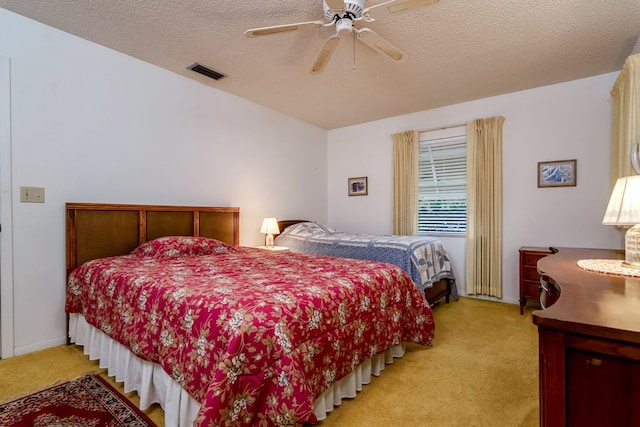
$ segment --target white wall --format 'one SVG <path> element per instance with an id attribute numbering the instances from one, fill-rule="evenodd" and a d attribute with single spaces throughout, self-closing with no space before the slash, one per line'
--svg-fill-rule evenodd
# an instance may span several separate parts
<path id="1" fill-rule="evenodd" d="M 241 245 L 261 245 L 265 236 L 258 231 L 263 217 L 274 216 L 281 218 L 307 217 L 326 222 L 327 190 L 326 131 L 301 122 L 242 99 L 4 10 L 0 8 L 0 55 L 11 58 L 11 151 L 13 223 L 13 283 L 2 283 L 1 287 L 13 286 L 14 308 L 14 354 L 21 354 L 65 342 L 65 231 L 64 202 L 86 202 L 239 206 L 241 213 Z M 45 186 L 45 204 L 19 203 L 19 186 Z M 0 301 L 5 309 L 11 301 Z M 12 349 L 2 349 L 5 357 Z"/>
<path id="2" fill-rule="evenodd" d="M 328 131 L 328 201 L 329 225 L 345 231 L 390 234 L 392 230 L 392 149 L 391 134 L 411 129 L 426 129 L 462 123 L 475 119 L 501 115 L 506 118 L 503 129 L 504 215 L 503 242 L 503 300 L 516 303 L 519 297 L 518 284 L 518 249 L 522 246 L 547 246 L 623 248 L 623 233 L 613 227 L 600 225 L 609 196 L 609 176 L 611 105 L 609 93 L 618 73 L 609 74 L 485 99 Z M 537 162 L 560 160 L 577 158 L 577 187 L 537 188 Z M 442 238 L 451 255 L 461 294 L 465 287 L 465 246 L 462 238 Z M 369 176 L 369 195 L 365 197 L 347 197 L 346 180 L 355 176 Z"/>

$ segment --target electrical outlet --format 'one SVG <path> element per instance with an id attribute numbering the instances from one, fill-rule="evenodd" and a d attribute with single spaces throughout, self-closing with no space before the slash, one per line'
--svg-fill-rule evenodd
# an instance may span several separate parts
<path id="1" fill-rule="evenodd" d="M 30 187 L 20 186 L 20 202 L 39 203 L 44 203 L 45 199 L 45 187 Z"/>

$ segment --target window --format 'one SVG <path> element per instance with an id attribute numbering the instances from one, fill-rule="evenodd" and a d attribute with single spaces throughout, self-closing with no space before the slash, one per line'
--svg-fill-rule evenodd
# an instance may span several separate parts
<path id="1" fill-rule="evenodd" d="M 436 137 L 435 133 L 429 132 L 420 133 L 419 169 L 418 233 L 461 234 L 466 234 L 466 134 L 461 136 L 459 130 L 457 136 Z"/>

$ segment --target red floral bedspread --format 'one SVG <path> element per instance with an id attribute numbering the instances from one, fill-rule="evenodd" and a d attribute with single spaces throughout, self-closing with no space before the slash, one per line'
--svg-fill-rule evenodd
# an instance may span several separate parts
<path id="1" fill-rule="evenodd" d="M 274 253 L 252 248 L 235 249 L 210 255 L 157 258 L 130 255 L 90 261 L 74 270 L 68 280 L 66 312 L 83 314 L 88 322 L 129 348 L 141 358 L 158 363 L 202 405 L 197 420 L 199 426 L 263 426 L 292 425 L 316 421 L 313 411 L 314 401 L 323 391 L 367 359 L 401 342 L 432 344 L 434 324 L 430 309 L 411 279 L 400 268 L 382 263 L 289 253 Z"/>

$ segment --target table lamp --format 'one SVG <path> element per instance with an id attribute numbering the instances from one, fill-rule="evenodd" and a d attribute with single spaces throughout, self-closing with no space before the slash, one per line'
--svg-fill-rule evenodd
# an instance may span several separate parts
<path id="1" fill-rule="evenodd" d="M 613 191 L 602 223 L 608 225 L 633 226 L 625 233 L 625 261 L 622 265 L 626 267 L 640 268 L 640 175 L 620 177 L 617 181 Z"/>
<path id="2" fill-rule="evenodd" d="M 266 234 L 266 246 L 270 248 L 274 247 L 274 234 L 279 234 L 279 229 L 277 221 L 275 217 L 271 217 L 269 218 L 264 218 L 261 228 L 260 232 Z"/>

